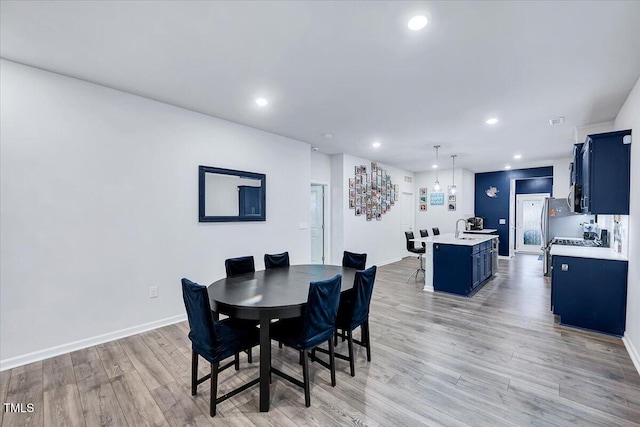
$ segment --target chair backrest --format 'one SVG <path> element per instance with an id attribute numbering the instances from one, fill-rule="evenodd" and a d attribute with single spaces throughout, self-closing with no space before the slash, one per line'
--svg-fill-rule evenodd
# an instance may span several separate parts
<path id="1" fill-rule="evenodd" d="M 191 340 L 193 350 L 197 353 L 208 359 L 212 359 L 216 346 L 215 331 L 212 317 L 207 288 L 191 281 L 183 277 L 182 282 L 182 287 L 183 297 L 190 327 L 189 338 Z"/>
<path id="2" fill-rule="evenodd" d="M 255 272 L 255 267 L 254 260 L 253 256 L 247 256 L 243 257 L 232 258 L 225 260 L 225 268 L 227 277 L 231 277 L 246 273 Z"/>
<path id="3" fill-rule="evenodd" d="M 305 348 L 311 348 L 333 337 L 340 296 L 342 276 L 338 274 L 332 278 L 327 280 L 312 282 L 310 284 L 307 303 L 304 316 L 303 337 Z"/>
<path id="4" fill-rule="evenodd" d="M 352 330 L 363 323 L 368 318 L 372 293 L 376 275 L 377 268 L 375 265 L 366 270 L 356 272 L 354 281 L 353 294 L 353 300 L 350 306 L 352 310 L 351 314 L 350 327 Z"/>
<path id="5" fill-rule="evenodd" d="M 421 237 L 427 237 L 429 236 L 428 232 L 429 231 L 425 229 L 421 229 L 420 232 Z"/>
<path id="6" fill-rule="evenodd" d="M 281 267 L 289 267 L 290 265 L 289 255 L 288 252 L 286 252 L 279 254 L 265 254 L 264 257 L 265 269 L 269 269 Z"/>
<path id="7" fill-rule="evenodd" d="M 437 227 L 433 227 L 432 230 L 434 236 L 440 234 L 439 228 Z"/>
<path id="8" fill-rule="evenodd" d="M 361 254 L 344 251 L 343 255 L 342 266 L 347 267 L 354 268 L 360 270 L 365 270 L 366 266 L 367 253 Z"/>
<path id="9" fill-rule="evenodd" d="M 410 251 L 415 249 L 415 242 L 411 241 L 411 239 L 414 239 L 414 233 L 410 231 L 406 231 L 408 232 L 405 232 L 406 244 L 406 249 Z"/>

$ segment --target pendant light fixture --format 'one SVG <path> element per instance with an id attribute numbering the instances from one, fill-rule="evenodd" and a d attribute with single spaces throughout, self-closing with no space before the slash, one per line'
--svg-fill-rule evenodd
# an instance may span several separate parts
<path id="1" fill-rule="evenodd" d="M 438 151 L 441 146 L 439 145 L 435 145 L 434 147 L 436 151 L 436 164 L 434 165 L 436 169 L 436 179 L 433 187 L 433 191 L 436 192 L 441 192 L 442 189 L 438 179 L 438 170 L 437 168 L 439 167 L 438 162 Z"/>
<path id="2" fill-rule="evenodd" d="M 455 184 L 455 158 L 458 156 L 454 154 L 455 155 L 451 155 L 452 160 L 453 164 L 452 173 L 452 185 L 449 190 L 449 194 L 451 195 L 455 195 L 457 192 L 457 188 Z"/>

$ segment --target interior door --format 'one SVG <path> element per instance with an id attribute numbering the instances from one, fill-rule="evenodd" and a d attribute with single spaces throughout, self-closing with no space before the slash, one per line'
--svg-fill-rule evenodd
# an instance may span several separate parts
<path id="1" fill-rule="evenodd" d="M 540 254 L 543 245 L 541 215 L 545 200 L 550 195 L 547 193 L 543 194 L 520 194 L 516 195 L 516 251 L 519 252 Z"/>
<path id="2" fill-rule="evenodd" d="M 311 245 L 311 264 L 324 264 L 324 254 L 325 250 L 324 235 L 324 185 L 311 184 L 311 191 L 310 207 L 311 219 L 310 231 Z"/>

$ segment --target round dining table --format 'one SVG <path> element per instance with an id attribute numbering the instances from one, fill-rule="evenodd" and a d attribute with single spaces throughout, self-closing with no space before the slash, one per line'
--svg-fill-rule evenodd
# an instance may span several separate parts
<path id="1" fill-rule="evenodd" d="M 260 412 L 268 412 L 270 404 L 271 341 L 269 337 L 271 320 L 298 317 L 302 315 L 304 307 L 307 301 L 310 282 L 329 279 L 338 274 L 342 275 L 341 293 L 353 287 L 356 269 L 339 266 L 313 264 L 315 265 L 297 265 L 247 273 L 219 280 L 209 285 L 208 292 L 211 308 L 217 313 L 224 314 L 232 318 L 258 320 L 260 327 Z"/>

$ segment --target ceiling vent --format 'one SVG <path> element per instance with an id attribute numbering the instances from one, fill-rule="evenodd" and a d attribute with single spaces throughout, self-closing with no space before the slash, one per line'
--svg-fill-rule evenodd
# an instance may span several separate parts
<path id="1" fill-rule="evenodd" d="M 564 117 L 556 117 L 558 118 L 553 118 L 549 120 L 550 127 L 551 126 L 562 124 L 564 123 Z"/>
<path id="2" fill-rule="evenodd" d="M 404 176 L 404 182 L 407 183 L 412 183 L 412 177 L 408 176 Z"/>

